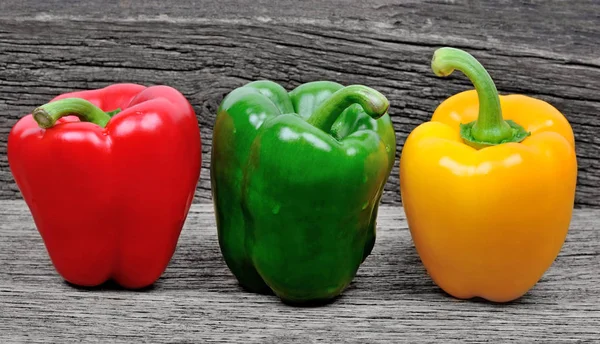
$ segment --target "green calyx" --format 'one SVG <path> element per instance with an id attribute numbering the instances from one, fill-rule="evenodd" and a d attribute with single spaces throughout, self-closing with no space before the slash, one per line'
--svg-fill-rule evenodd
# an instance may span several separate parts
<path id="1" fill-rule="evenodd" d="M 88 101 L 80 98 L 66 98 L 45 104 L 35 109 L 32 113 L 34 119 L 40 127 L 45 129 L 53 127 L 58 119 L 65 116 L 77 116 L 81 121 L 94 123 L 101 127 L 105 127 L 112 117 L 118 113 L 121 109 L 117 109 L 107 113 Z"/>
<path id="2" fill-rule="evenodd" d="M 121 108 L 118 108 L 116 109 L 105 113 L 108 115 L 112 118 L 113 117 L 117 114 L 121 112 L 122 111 Z"/>
<path id="3" fill-rule="evenodd" d="M 514 121 L 505 121 L 502 116 L 499 96 L 493 80 L 483 66 L 471 55 L 463 50 L 445 47 L 435 51 L 431 64 L 433 72 L 438 76 L 444 77 L 450 75 L 455 69 L 463 72 L 472 82 L 477 92 L 479 101 L 479 112 L 477 120 L 466 124 L 461 124 L 460 130 L 461 136 L 465 143 L 477 149 L 510 142 L 520 142 L 531 134 Z"/>
<path id="4" fill-rule="evenodd" d="M 353 104 L 359 104 L 370 117 L 376 119 L 384 115 L 387 111 L 389 107 L 389 102 L 386 97 L 379 92 L 371 88 L 360 85 L 352 85 L 343 88 L 337 91 L 328 99 L 321 104 L 319 106 L 307 120 L 308 123 L 326 132 L 330 131 L 332 126 L 343 111 Z"/>
<path id="5" fill-rule="evenodd" d="M 460 124 L 460 133 L 463 140 L 470 146 L 477 149 L 481 149 L 487 147 L 499 144 L 507 143 L 512 142 L 520 142 L 530 135 L 530 132 L 528 132 L 521 126 L 515 122 L 511 120 L 506 120 L 505 123 L 509 125 L 510 131 L 510 135 L 508 138 L 496 143 L 491 143 L 483 141 L 476 139 L 473 135 L 473 128 L 477 121 L 475 121 L 465 124 Z"/>

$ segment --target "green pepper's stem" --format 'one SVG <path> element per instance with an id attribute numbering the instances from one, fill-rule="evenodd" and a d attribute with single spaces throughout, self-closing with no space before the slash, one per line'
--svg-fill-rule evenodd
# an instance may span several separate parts
<path id="1" fill-rule="evenodd" d="M 334 93 L 331 97 L 319 105 L 312 115 L 307 120 L 308 123 L 326 132 L 329 132 L 333 124 L 345 109 L 354 104 L 359 104 L 370 117 L 377 118 L 383 116 L 387 111 L 389 107 L 389 100 L 379 92 L 371 88 L 360 85 L 352 85 L 343 88 Z"/>
<path id="2" fill-rule="evenodd" d="M 511 121 L 503 120 L 499 96 L 495 85 L 491 77 L 481 64 L 471 55 L 463 50 L 445 47 L 435 51 L 431 64 L 433 72 L 438 76 L 448 76 L 456 69 L 464 73 L 472 82 L 477 92 L 479 101 L 479 112 L 477 121 L 466 124 L 461 124 L 461 134 L 466 143 L 477 148 L 508 142 L 519 142 L 529 135 L 522 127 Z"/>
<path id="3" fill-rule="evenodd" d="M 35 109 L 32 113 L 35 120 L 41 128 L 51 128 L 59 118 L 66 116 L 77 116 L 81 121 L 94 123 L 101 127 L 105 127 L 111 118 L 111 116 L 90 102 L 86 100 L 78 98 L 66 98 L 45 104 Z"/>

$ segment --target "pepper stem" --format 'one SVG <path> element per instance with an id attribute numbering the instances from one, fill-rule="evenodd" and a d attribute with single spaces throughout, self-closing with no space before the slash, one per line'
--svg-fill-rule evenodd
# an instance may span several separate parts
<path id="1" fill-rule="evenodd" d="M 66 98 L 45 104 L 35 109 L 32 113 L 34 119 L 41 128 L 51 128 L 59 118 L 66 116 L 77 116 L 81 121 L 94 123 L 101 127 L 105 127 L 111 118 L 111 116 L 90 102 L 80 98 Z"/>
<path id="2" fill-rule="evenodd" d="M 503 119 L 498 92 L 492 79 L 485 69 L 471 54 L 459 49 L 445 47 L 435 51 L 431 64 L 433 72 L 438 76 L 449 76 L 456 69 L 464 73 L 472 82 L 477 92 L 479 101 L 479 112 L 477 120 L 466 124 L 461 124 L 461 135 L 466 144 L 478 149 L 489 146 L 510 142 L 520 142 L 531 134 L 513 121 L 507 121 Z"/>
<path id="3" fill-rule="evenodd" d="M 379 92 L 371 88 L 360 85 L 350 85 L 337 91 L 328 99 L 319 105 L 313 113 L 307 120 L 308 123 L 328 133 L 332 126 L 343 111 L 353 104 L 359 104 L 369 116 L 376 119 L 384 115 L 387 111 L 389 107 L 389 100 Z"/>

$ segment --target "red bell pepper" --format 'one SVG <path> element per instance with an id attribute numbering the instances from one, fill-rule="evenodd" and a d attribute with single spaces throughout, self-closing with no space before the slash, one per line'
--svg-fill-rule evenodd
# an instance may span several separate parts
<path id="1" fill-rule="evenodd" d="M 165 86 L 146 87 L 133 84 L 117 84 L 101 89 L 63 94 L 18 121 L 9 134 L 8 145 L 8 158 L 11 171 L 32 215 L 56 270 L 70 283 L 82 286 L 97 286 L 111 279 L 125 288 L 142 288 L 155 282 L 165 270 L 175 250 L 180 233 L 192 201 L 201 166 L 201 143 L 197 120 L 193 109 L 184 96 L 175 89 Z"/>

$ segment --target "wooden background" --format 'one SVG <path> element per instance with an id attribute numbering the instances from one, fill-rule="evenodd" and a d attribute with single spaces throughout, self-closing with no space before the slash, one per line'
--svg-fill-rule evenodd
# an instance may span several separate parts
<path id="1" fill-rule="evenodd" d="M 438 104 L 450 95 L 471 87 L 466 78 L 457 74 L 448 80 L 435 77 L 428 66 L 431 56 L 436 47 L 451 46 L 467 49 L 485 64 L 502 93 L 520 93 L 541 98 L 551 103 L 567 116 L 575 131 L 579 168 L 576 207 L 600 207 L 600 1 L 396 1 L 382 0 L 360 1 L 285 1 L 249 0 L 178 1 L 4 0 L 0 2 L 0 200 L 21 198 L 9 170 L 6 155 L 7 134 L 15 121 L 58 94 L 74 90 L 99 88 L 115 82 L 133 82 L 145 84 L 167 84 L 180 90 L 194 106 L 200 123 L 203 145 L 203 167 L 195 201 L 210 202 L 209 168 L 212 126 L 218 104 L 229 91 L 254 79 L 271 79 L 290 89 L 302 83 L 323 79 L 332 80 L 347 84 L 358 83 L 377 88 L 390 99 L 392 117 L 397 133 L 399 153 L 407 134 L 416 126 L 429 118 Z M 397 160 L 383 198 L 384 204 L 400 204 Z"/>

